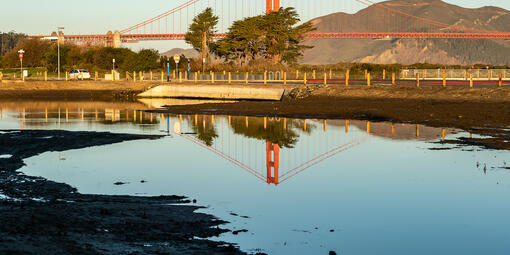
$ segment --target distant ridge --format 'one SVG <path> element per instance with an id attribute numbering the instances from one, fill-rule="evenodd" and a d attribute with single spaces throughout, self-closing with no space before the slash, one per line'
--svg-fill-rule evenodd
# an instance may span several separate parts
<path id="1" fill-rule="evenodd" d="M 199 58 L 199 52 L 193 49 L 185 49 L 179 48 L 175 48 L 160 54 L 162 56 L 172 57 L 173 56 L 177 54 L 179 55 L 183 55 L 187 58 Z"/>
<path id="2" fill-rule="evenodd" d="M 450 40 L 442 39 L 403 39 L 381 40 L 359 39 L 322 39 L 320 40 L 306 40 L 307 44 L 314 46 L 314 48 L 306 51 L 302 63 L 309 64 L 329 64 L 343 62 L 361 62 L 385 64 L 396 63 L 408 64 L 419 63 L 460 64 L 469 64 L 482 63 L 500 65 L 510 65 L 510 41 L 498 40 L 483 40 L 461 39 Z M 439 22 L 469 28 L 506 32 L 510 32 L 510 11 L 496 7 L 485 7 L 473 9 L 469 9 L 446 3 L 440 0 L 392 0 L 381 3 L 387 5 L 394 9 L 418 16 L 422 16 L 425 12 L 427 18 Z M 336 13 L 311 20 L 317 26 L 317 32 L 335 32 L 335 28 L 342 25 L 345 32 L 358 32 L 367 30 L 361 24 L 351 23 L 347 24 L 341 22 L 350 19 L 355 19 L 361 15 L 368 18 L 368 22 L 374 24 L 383 23 L 386 16 L 382 15 L 379 8 L 371 6 L 354 14 Z M 398 31 L 400 28 L 390 26 L 389 31 Z M 409 30 L 406 32 L 418 32 Z"/>

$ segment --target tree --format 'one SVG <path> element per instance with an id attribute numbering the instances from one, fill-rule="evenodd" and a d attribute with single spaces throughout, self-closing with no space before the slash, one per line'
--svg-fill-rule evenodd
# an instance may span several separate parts
<path id="1" fill-rule="evenodd" d="M 160 57 L 158 51 L 153 49 L 142 49 L 136 54 L 131 54 L 124 62 L 123 68 L 127 70 L 140 71 L 147 71 L 159 68 L 159 59 Z"/>
<path id="2" fill-rule="evenodd" d="M 50 43 L 48 42 L 37 39 L 25 39 L 20 42 L 12 49 L 6 54 L 4 58 L 3 63 L 6 67 L 16 67 L 20 65 L 18 50 L 23 49 L 25 52 L 23 60 L 23 65 L 27 67 L 33 67 L 42 65 L 42 57 L 46 51 L 50 48 Z"/>
<path id="3" fill-rule="evenodd" d="M 289 63 L 295 63 L 303 55 L 303 51 L 312 47 L 301 44 L 304 38 L 305 33 L 315 30 L 311 22 L 307 22 L 300 25 L 295 26 L 300 21 L 299 16 L 294 8 L 288 7 L 290 8 L 282 8 L 265 16 L 265 22 L 263 25 L 263 29 L 265 32 L 265 37 L 266 55 L 271 58 L 272 58 L 274 63 L 280 63 L 284 62 Z"/>
<path id="4" fill-rule="evenodd" d="M 304 34 L 315 29 L 310 22 L 297 25 L 300 21 L 297 13 L 294 8 L 283 8 L 269 14 L 252 17 L 237 21 L 230 27 L 226 37 L 218 41 L 215 50 L 216 54 L 228 60 L 235 59 L 238 63 L 247 62 L 248 59 L 255 60 L 260 56 L 264 56 L 274 62 L 274 64 L 283 63 L 296 63 L 303 54 L 303 51 L 311 47 L 302 44 L 304 38 Z"/>
<path id="5" fill-rule="evenodd" d="M 12 31 L 8 33 L 1 33 L 0 31 L 0 56 L 4 56 L 4 55 L 15 47 L 20 42 L 27 37 L 26 36 L 25 34 L 16 33 Z"/>
<path id="6" fill-rule="evenodd" d="M 239 65 L 250 60 L 256 60 L 258 56 L 262 53 L 265 48 L 263 41 L 264 31 L 259 28 L 264 22 L 264 16 L 256 16 L 254 17 L 250 17 L 239 21 L 235 21 L 231 27 L 230 27 L 226 37 L 218 41 L 215 51 L 219 57 L 223 57 L 228 60 L 231 59 L 236 59 Z"/>
<path id="7" fill-rule="evenodd" d="M 193 46 L 193 48 L 201 53 L 201 59 L 208 59 L 210 50 L 208 49 L 216 47 L 213 44 L 212 36 L 216 31 L 216 26 L 218 23 L 219 18 L 213 14 L 212 8 L 207 8 L 201 13 L 196 16 L 193 20 L 192 24 L 190 25 L 185 37 L 185 41 Z"/>

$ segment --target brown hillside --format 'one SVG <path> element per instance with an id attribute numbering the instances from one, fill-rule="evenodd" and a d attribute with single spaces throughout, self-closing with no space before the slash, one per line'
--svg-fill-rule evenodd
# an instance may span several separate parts
<path id="1" fill-rule="evenodd" d="M 411 64 L 421 62 L 449 64 L 466 64 L 483 63 L 505 65 L 510 64 L 510 42 L 501 40 L 435 39 L 420 40 L 412 39 L 374 40 L 362 39 L 330 39 L 326 40 L 308 40 L 306 43 L 315 47 L 306 51 L 302 62 L 308 64 L 325 64 L 343 62 L 365 62 L 386 64 L 393 63 Z M 459 27 L 464 27 L 472 29 L 510 32 L 510 11 L 495 7 L 486 7 L 474 9 L 464 8 L 437 0 L 393 0 L 380 3 L 402 12 Z M 450 28 L 443 28 L 430 26 L 411 18 L 395 18 L 376 6 L 370 6 L 354 14 L 336 13 L 317 18 L 311 21 L 317 26 L 317 32 L 397 32 L 418 32 L 461 31 Z M 405 20 L 397 25 L 395 19 Z"/>

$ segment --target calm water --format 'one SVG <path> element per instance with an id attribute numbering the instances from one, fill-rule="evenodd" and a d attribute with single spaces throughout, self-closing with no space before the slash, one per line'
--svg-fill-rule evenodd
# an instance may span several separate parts
<path id="1" fill-rule="evenodd" d="M 453 146 L 433 143 L 445 138 L 470 136 L 460 130 L 435 128 L 407 124 L 375 123 L 360 121 L 268 118 L 190 115 L 167 115 L 144 113 L 136 110 L 147 109 L 159 104 L 154 102 L 134 103 L 54 102 L 0 102 L 1 113 L 0 129 L 53 129 L 106 131 L 128 133 L 167 134 L 163 139 L 152 141 L 136 141 L 62 152 L 49 152 L 27 159 L 23 172 L 70 184 L 83 193 L 143 195 L 185 195 L 208 207 L 204 210 L 232 223 L 224 227 L 235 230 L 248 229 L 238 235 L 226 234 L 214 239 L 238 243 L 243 250 L 253 252 L 258 248 L 270 254 L 325 254 L 332 249 L 340 254 L 508 254 L 510 250 L 510 171 L 502 168 L 510 163 L 509 152 L 466 147 L 447 150 L 430 150 L 430 148 L 449 148 Z M 112 184 L 119 181 L 129 183 L 120 187 Z"/>

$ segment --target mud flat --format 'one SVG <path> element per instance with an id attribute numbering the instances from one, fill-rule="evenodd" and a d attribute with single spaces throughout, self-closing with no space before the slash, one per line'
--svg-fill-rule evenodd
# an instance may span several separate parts
<path id="1" fill-rule="evenodd" d="M 158 139 L 160 136 L 120 134 L 97 132 L 78 132 L 47 130 L 2 130 L 0 135 L 0 213 L 2 220 L 0 227 L 0 254 L 197 254 L 242 254 L 239 250 L 230 244 L 200 239 L 218 235 L 229 230 L 218 228 L 224 222 L 210 215 L 195 212 L 200 206 L 188 205 L 190 201 L 183 197 L 175 196 L 144 197 L 94 195 L 81 194 L 68 185 L 49 181 L 43 178 L 24 175 L 16 170 L 23 166 L 23 159 L 49 151 L 60 151 L 83 148 L 141 139 Z"/>
<path id="2" fill-rule="evenodd" d="M 418 88 L 394 86 L 375 86 L 370 88 L 358 86 L 347 87 L 335 85 L 329 86 L 312 86 L 295 88 L 281 102 L 270 102 L 244 101 L 227 104 L 219 104 L 215 103 L 198 105 L 174 106 L 154 111 L 181 114 L 201 114 L 271 116 L 303 118 L 340 119 L 353 119 L 423 124 L 434 127 L 446 127 L 459 128 L 475 134 L 486 136 L 486 138 L 472 138 L 465 140 L 458 140 L 457 143 L 483 146 L 487 148 L 498 149 L 510 149 L 510 88 L 494 88 L 426 87 Z"/>

